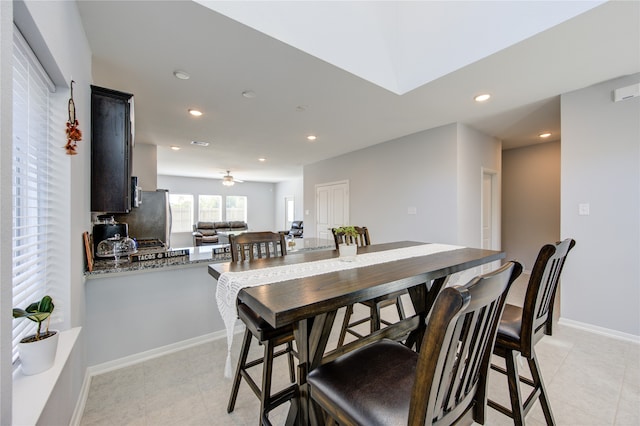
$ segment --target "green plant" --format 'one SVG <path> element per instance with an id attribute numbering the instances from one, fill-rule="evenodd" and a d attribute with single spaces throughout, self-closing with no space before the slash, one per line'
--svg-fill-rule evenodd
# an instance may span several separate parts
<path id="1" fill-rule="evenodd" d="M 346 245 L 348 245 L 352 242 L 355 243 L 359 234 L 355 227 L 353 226 L 344 226 L 336 228 L 335 229 L 336 234 L 341 234 L 345 236 L 344 241 Z M 346 237 L 351 237 L 349 238 Z"/>
<path id="2" fill-rule="evenodd" d="M 38 302 L 31 303 L 26 309 L 13 308 L 13 318 L 26 318 L 37 323 L 38 325 L 35 336 L 35 340 L 40 340 L 41 336 L 42 321 L 50 320 L 50 316 L 54 309 L 54 305 L 51 296 L 46 295 Z M 49 333 L 49 321 L 47 321 L 47 324 L 44 337 L 48 337 Z"/>

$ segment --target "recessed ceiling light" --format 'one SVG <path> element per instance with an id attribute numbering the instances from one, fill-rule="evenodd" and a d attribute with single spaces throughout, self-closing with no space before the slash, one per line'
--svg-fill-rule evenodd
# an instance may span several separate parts
<path id="1" fill-rule="evenodd" d="M 482 94 L 475 96 L 474 99 L 477 102 L 483 102 L 488 100 L 491 96 L 490 94 Z"/>
<path id="2" fill-rule="evenodd" d="M 190 76 L 187 72 L 181 70 L 177 70 L 172 74 L 177 78 L 183 80 L 187 80 L 191 77 Z"/>
<path id="3" fill-rule="evenodd" d="M 550 137 L 552 133 L 548 132 L 546 132 L 539 134 L 539 137 L 542 138 L 546 138 Z"/>
<path id="4" fill-rule="evenodd" d="M 258 161 L 261 162 L 265 162 L 266 160 L 266 158 L 258 158 Z"/>
<path id="5" fill-rule="evenodd" d="M 308 135 L 307 138 L 310 141 L 314 141 L 318 138 L 314 135 Z"/>
<path id="6" fill-rule="evenodd" d="M 299 105 L 296 107 L 296 111 L 299 112 L 303 112 L 307 110 L 308 106 L 306 105 Z"/>
<path id="7" fill-rule="evenodd" d="M 171 146 L 171 148 L 170 146 L 171 150 L 178 151 L 181 149 L 179 146 Z"/>
<path id="8" fill-rule="evenodd" d="M 188 112 L 193 116 L 194 116 L 198 117 L 203 115 L 204 114 L 200 111 L 195 109 L 189 109 Z"/>
<path id="9" fill-rule="evenodd" d="M 193 146 L 194 145 L 205 147 L 209 146 L 209 142 L 192 141 L 190 142 Z"/>
<path id="10" fill-rule="evenodd" d="M 242 96 L 249 99 L 254 98 L 256 97 L 256 93 L 254 91 L 250 90 L 247 90 L 242 92 Z"/>

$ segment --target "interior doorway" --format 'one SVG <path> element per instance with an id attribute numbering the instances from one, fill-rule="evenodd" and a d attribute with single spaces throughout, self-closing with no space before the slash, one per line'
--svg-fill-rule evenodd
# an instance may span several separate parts
<path id="1" fill-rule="evenodd" d="M 288 196 L 284 198 L 284 204 L 285 202 L 284 209 L 285 214 L 284 221 L 284 228 L 281 228 L 286 230 L 290 229 L 295 216 L 295 201 L 293 196 Z"/>
<path id="2" fill-rule="evenodd" d="M 481 245 L 483 249 L 495 250 L 499 250 L 501 245 L 500 238 L 500 206 L 498 180 L 498 172 L 494 170 L 482 168 L 481 213 Z M 482 272 L 484 273 L 499 267 L 500 261 L 482 265 Z"/>
<path id="3" fill-rule="evenodd" d="M 334 240 L 330 229 L 345 225 L 349 223 L 349 181 L 341 181 L 339 182 L 320 184 L 316 185 L 316 237 L 320 239 Z"/>

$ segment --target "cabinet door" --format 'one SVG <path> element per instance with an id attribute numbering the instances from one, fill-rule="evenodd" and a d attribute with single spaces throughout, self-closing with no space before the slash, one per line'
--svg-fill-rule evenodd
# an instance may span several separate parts
<path id="1" fill-rule="evenodd" d="M 91 157 L 91 211 L 96 212 L 126 213 L 130 211 L 131 205 L 132 133 L 130 115 L 130 101 L 132 95 L 108 89 L 92 86 L 91 117 L 92 122 Z"/>

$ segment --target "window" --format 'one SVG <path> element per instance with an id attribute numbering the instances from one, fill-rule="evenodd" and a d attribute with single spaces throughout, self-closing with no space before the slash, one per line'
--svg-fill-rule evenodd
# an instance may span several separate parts
<path id="1" fill-rule="evenodd" d="M 13 212 L 12 255 L 13 306 L 24 308 L 31 303 L 41 299 L 46 294 L 50 294 L 57 305 L 62 301 L 56 300 L 52 276 L 56 267 L 48 252 L 50 247 L 54 251 L 55 241 L 50 224 L 56 223 L 54 203 L 57 195 L 49 183 L 57 180 L 63 172 L 52 164 L 55 155 L 53 149 L 61 149 L 60 140 L 54 141 L 52 135 L 50 97 L 55 87 L 19 32 L 14 27 L 13 72 L 13 117 L 12 208 Z M 18 359 L 17 344 L 22 338 L 35 332 L 36 324 L 27 320 L 13 321 L 12 342 L 13 346 L 12 363 Z"/>
<path id="2" fill-rule="evenodd" d="M 247 221 L 247 196 L 226 196 L 226 221 Z"/>
<path id="3" fill-rule="evenodd" d="M 175 194 L 169 193 L 172 218 L 172 233 L 185 232 L 191 232 L 193 228 L 192 226 L 194 222 L 193 217 L 194 205 L 194 197 L 190 194 Z"/>
<path id="4" fill-rule="evenodd" d="M 213 222 L 218 221 L 222 221 L 222 197 L 218 195 L 198 195 L 198 220 L 201 221 Z"/>

